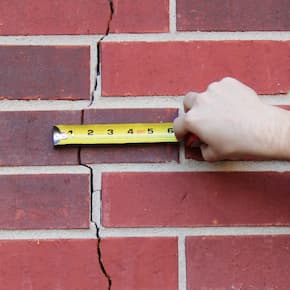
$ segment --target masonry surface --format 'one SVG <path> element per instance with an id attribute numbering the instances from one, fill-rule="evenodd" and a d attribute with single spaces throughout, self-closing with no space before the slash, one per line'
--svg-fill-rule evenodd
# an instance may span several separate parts
<path id="1" fill-rule="evenodd" d="M 234 1 L 226 0 L 216 6 L 215 1 L 193 0 L 49 0 L 32 0 L 21 2 L 12 0 L 1 3 L 0 16 L 0 269 L 0 290 L 108 290 L 195 290 L 290 289 L 290 166 L 289 162 L 256 160 L 227 161 L 212 164 L 203 161 L 199 149 L 185 148 L 183 144 L 149 144 L 85 147 L 54 148 L 52 142 L 52 127 L 56 124 L 122 123 L 131 122 L 170 122 L 183 111 L 182 96 L 190 90 L 204 91 L 210 82 L 229 76 L 236 77 L 256 90 L 265 101 L 289 111 L 290 105 L 290 2 L 286 0 L 256 0 Z"/>

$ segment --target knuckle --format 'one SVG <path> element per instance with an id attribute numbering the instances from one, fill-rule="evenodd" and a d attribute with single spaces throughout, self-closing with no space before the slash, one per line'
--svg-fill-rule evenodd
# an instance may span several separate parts
<path id="1" fill-rule="evenodd" d="M 233 83 L 237 82 L 237 80 L 231 77 L 224 77 L 221 81 L 221 82 L 226 83 Z"/>
<path id="2" fill-rule="evenodd" d="M 208 86 L 207 90 L 209 91 L 213 91 L 217 89 L 216 88 L 219 86 L 219 82 L 213 82 Z"/>
<path id="3" fill-rule="evenodd" d="M 196 114 L 195 114 L 191 112 L 192 113 L 187 113 L 184 118 L 184 124 L 187 129 L 190 130 L 198 123 L 198 119 L 196 118 Z"/>
<path id="4" fill-rule="evenodd" d="M 194 117 L 190 114 L 186 114 L 184 118 L 184 123 L 186 127 L 186 128 L 190 127 L 190 126 L 194 120 Z"/>

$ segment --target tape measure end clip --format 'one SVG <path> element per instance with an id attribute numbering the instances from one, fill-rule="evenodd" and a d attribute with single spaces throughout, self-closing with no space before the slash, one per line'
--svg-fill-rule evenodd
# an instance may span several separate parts
<path id="1" fill-rule="evenodd" d="M 53 142 L 54 146 L 55 146 L 59 145 L 60 141 L 67 138 L 66 134 L 65 132 L 61 132 L 60 130 L 57 126 L 53 126 Z"/>

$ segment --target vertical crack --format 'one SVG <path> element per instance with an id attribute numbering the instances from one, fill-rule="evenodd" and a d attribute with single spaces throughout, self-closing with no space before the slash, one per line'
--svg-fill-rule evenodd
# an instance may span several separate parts
<path id="1" fill-rule="evenodd" d="M 78 162 L 80 166 L 84 166 L 90 170 L 90 199 L 91 197 L 90 204 L 90 222 L 94 224 L 96 229 L 97 247 L 97 252 L 99 265 L 103 274 L 107 280 L 108 290 L 111 290 L 112 284 L 112 280 L 105 267 L 102 258 L 101 245 L 102 239 L 100 235 L 100 226 L 94 221 L 93 216 L 93 171 L 92 167 L 91 167 L 86 164 L 82 163 L 81 156 L 81 145 L 78 148 Z M 114 7 L 113 0 L 108 0 L 109 7 L 110 9 L 110 13 L 105 34 L 101 37 L 97 44 L 97 63 L 96 72 L 97 74 L 94 87 L 94 91 L 97 91 L 98 83 L 98 77 L 100 76 L 100 72 L 101 60 L 100 61 L 101 53 L 101 43 L 110 32 L 110 27 L 114 12 Z M 81 112 L 81 124 L 84 124 L 84 108 Z M 94 101 L 94 92 L 93 92 L 91 97 L 91 101 L 88 107 L 90 107 Z"/>
<path id="2" fill-rule="evenodd" d="M 100 58 L 101 56 L 101 43 L 110 32 L 110 28 L 111 22 L 113 18 L 114 12 L 114 5 L 113 0 L 108 0 L 110 9 L 110 15 L 107 24 L 106 32 L 105 33 L 100 39 L 97 44 L 97 67 L 96 69 L 97 73 L 97 77 L 100 76 L 101 64 Z M 98 84 L 98 80 L 96 77 L 95 87 L 94 87 L 96 91 Z"/>
<path id="3" fill-rule="evenodd" d="M 78 161 L 79 165 L 88 168 L 90 172 L 90 222 L 93 223 L 96 229 L 97 247 L 97 253 L 99 265 L 101 270 L 103 274 L 107 280 L 108 288 L 106 289 L 111 290 L 112 282 L 112 280 L 105 267 L 102 259 L 101 246 L 102 239 L 100 235 L 100 228 L 97 223 L 97 222 L 94 221 L 93 214 L 93 196 L 94 192 L 93 181 L 93 168 L 86 164 L 82 163 L 81 156 L 81 146 L 79 146 L 78 149 Z M 84 124 L 84 110 L 82 110 L 81 113 L 81 124 Z"/>

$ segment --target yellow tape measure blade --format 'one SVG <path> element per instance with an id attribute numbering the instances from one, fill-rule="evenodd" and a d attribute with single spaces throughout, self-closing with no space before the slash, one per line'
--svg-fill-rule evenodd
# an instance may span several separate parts
<path id="1" fill-rule="evenodd" d="M 173 123 L 123 123 L 121 124 L 98 124 L 76 125 L 56 125 L 53 129 L 53 143 L 55 146 L 66 145 L 79 145 L 102 144 L 117 144 L 140 143 L 150 143 L 173 142 L 177 142 L 173 129 Z"/>

